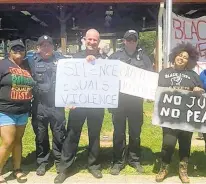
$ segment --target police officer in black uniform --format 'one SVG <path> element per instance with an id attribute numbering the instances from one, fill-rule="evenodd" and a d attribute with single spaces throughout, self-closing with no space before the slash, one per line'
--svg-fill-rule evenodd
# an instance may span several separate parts
<path id="1" fill-rule="evenodd" d="M 101 178 L 102 174 L 100 168 L 100 164 L 98 160 L 99 153 L 100 149 L 100 133 L 103 121 L 104 115 L 104 109 L 98 108 L 97 109 L 91 108 L 76 108 L 70 110 L 68 124 L 68 131 L 67 136 L 63 144 L 62 151 L 60 166 L 60 174 L 55 178 L 54 183 L 62 183 L 67 178 L 68 170 L 74 162 L 82 129 L 82 126 L 87 118 L 88 132 L 89 139 L 88 160 L 88 170 L 93 176 L 97 178 Z M 100 40 L 99 32 L 95 29 L 91 29 L 86 32 L 85 40 L 86 50 L 78 53 L 74 55 L 74 58 L 87 58 L 88 61 L 91 56 L 97 58 L 102 58 L 102 56 L 100 55 L 98 47 Z"/>
<path id="2" fill-rule="evenodd" d="M 53 139 L 52 145 L 52 149 L 57 171 L 58 173 L 58 168 L 60 160 L 63 141 L 65 137 L 65 113 L 64 108 L 55 108 L 55 89 L 56 71 L 57 61 L 63 57 L 60 53 L 54 52 L 54 47 L 52 38 L 46 35 L 42 35 L 38 40 L 38 50 L 29 61 L 29 63 L 33 77 L 36 82 L 36 86 L 34 90 L 34 100 L 32 106 L 32 123 L 34 131 L 36 135 L 36 154 L 38 167 L 36 171 L 36 175 L 44 175 L 46 171 L 46 166 L 48 165 L 48 161 L 50 154 L 50 148 L 48 130 L 48 126 L 49 122 L 52 133 Z"/>
<path id="3" fill-rule="evenodd" d="M 130 166 L 134 167 L 137 171 L 141 173 L 144 171 L 142 166 L 140 164 L 140 139 L 141 129 L 143 122 L 143 99 L 138 97 L 120 93 L 119 98 L 119 105 L 117 109 L 111 109 L 114 129 L 113 136 L 113 164 L 110 173 L 113 175 L 118 175 L 125 165 L 126 157 Z M 110 56 L 110 59 L 118 59 L 130 65 L 147 70 L 152 70 L 152 64 L 149 58 L 138 45 L 138 33 L 134 30 L 128 30 L 124 36 L 124 48 L 116 52 Z M 125 134 L 126 126 L 126 120 L 128 120 L 129 136 L 129 140 L 128 151 L 126 154 L 126 138 Z"/>

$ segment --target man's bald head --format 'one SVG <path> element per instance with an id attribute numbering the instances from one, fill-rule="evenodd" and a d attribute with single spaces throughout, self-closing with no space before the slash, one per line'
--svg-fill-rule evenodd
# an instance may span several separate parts
<path id="1" fill-rule="evenodd" d="M 87 52 L 88 51 L 96 52 L 98 51 L 98 47 L 100 42 L 100 35 L 98 31 L 94 29 L 90 29 L 86 32 L 85 39 L 85 43 Z"/>
<path id="2" fill-rule="evenodd" d="M 91 35 L 94 35 L 98 37 L 99 39 L 100 37 L 100 36 L 99 32 L 95 29 L 89 29 L 86 33 L 85 37 L 87 37 Z"/>

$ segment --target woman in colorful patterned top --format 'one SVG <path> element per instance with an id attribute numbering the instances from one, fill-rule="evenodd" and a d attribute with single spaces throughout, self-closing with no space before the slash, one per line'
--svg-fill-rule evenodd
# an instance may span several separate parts
<path id="1" fill-rule="evenodd" d="M 21 40 L 15 40 L 10 42 L 9 47 L 9 55 L 7 59 L 0 61 L 0 135 L 2 142 L 0 148 L 0 183 L 7 183 L 2 175 L 2 171 L 3 167 L 9 156 L 12 152 L 13 164 L 13 175 L 17 180 L 17 181 L 22 183 L 28 181 L 25 175 L 21 170 L 22 144 L 22 139 L 28 119 L 28 114 L 30 110 L 32 95 L 32 89 L 34 82 L 28 70 L 25 69 L 23 60 L 25 56 L 25 46 Z"/>

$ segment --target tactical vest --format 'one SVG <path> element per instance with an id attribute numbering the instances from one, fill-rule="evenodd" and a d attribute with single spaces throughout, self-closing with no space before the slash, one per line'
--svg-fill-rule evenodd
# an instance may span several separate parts
<path id="1" fill-rule="evenodd" d="M 147 69 L 146 62 L 147 61 L 143 61 L 143 52 L 141 48 L 138 48 L 136 52 L 135 52 L 133 56 L 129 56 L 124 49 L 119 52 L 123 52 L 119 55 L 121 55 L 119 59 L 124 62 L 131 65 L 144 69 Z"/>
<path id="2" fill-rule="evenodd" d="M 57 60 L 63 58 L 57 57 L 61 55 L 57 55 L 56 57 L 55 53 L 51 61 L 48 62 L 43 60 L 40 55 L 36 54 L 34 54 L 32 61 L 29 61 L 30 69 L 31 67 L 32 75 L 33 77 L 36 82 L 35 93 L 37 93 L 41 95 L 47 93 L 51 92 L 49 91 L 54 91 L 56 78 Z"/>

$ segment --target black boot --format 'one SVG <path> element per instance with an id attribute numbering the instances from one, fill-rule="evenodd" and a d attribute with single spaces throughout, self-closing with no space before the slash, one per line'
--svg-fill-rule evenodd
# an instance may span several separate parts
<path id="1" fill-rule="evenodd" d="M 45 163 L 41 163 L 43 164 L 40 164 L 36 171 L 36 173 L 38 176 L 42 176 L 45 175 L 46 171 L 46 168 L 47 164 Z"/>
<path id="2" fill-rule="evenodd" d="M 122 165 L 118 164 L 114 164 L 111 169 L 110 172 L 111 175 L 119 175 L 120 171 L 124 168 Z"/>
<path id="3" fill-rule="evenodd" d="M 88 168 L 88 171 L 96 178 L 102 178 L 103 177 L 101 171 L 98 169 L 92 169 Z"/>
<path id="4" fill-rule="evenodd" d="M 63 183 L 66 179 L 68 177 L 66 173 L 62 172 L 64 173 L 60 173 L 55 177 L 54 182 L 55 184 L 59 184 Z"/>
<path id="5" fill-rule="evenodd" d="M 135 168 L 138 173 L 144 173 L 144 169 L 141 165 L 140 162 L 137 162 L 133 163 L 129 163 L 130 166 L 134 168 Z"/>

